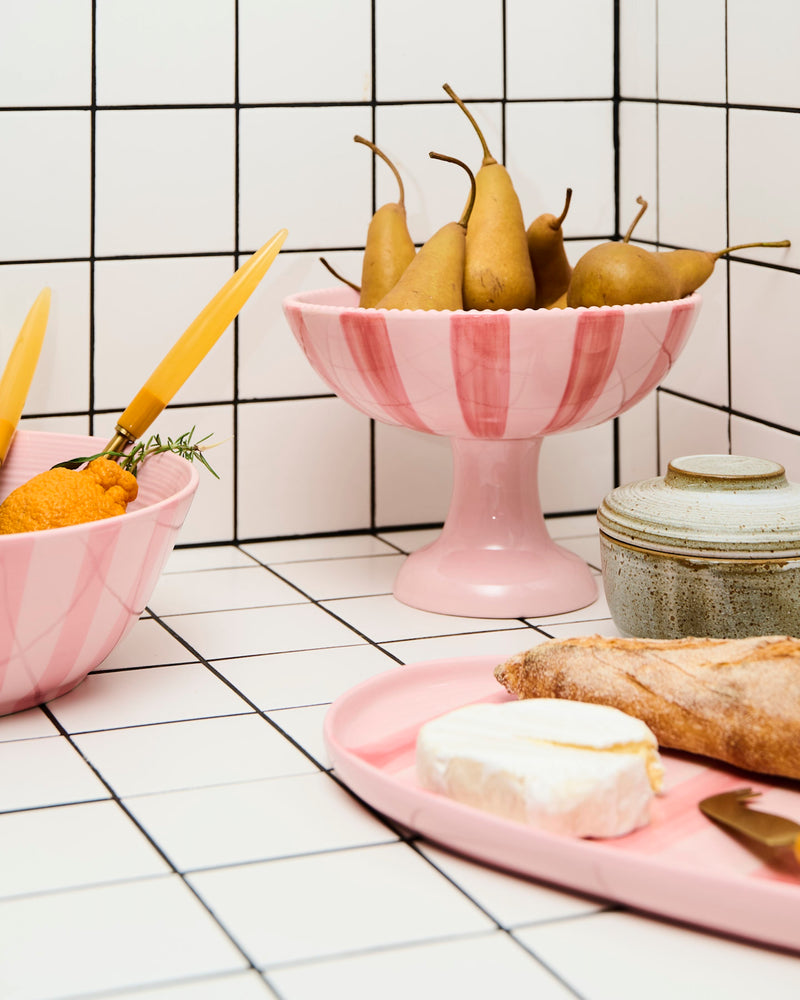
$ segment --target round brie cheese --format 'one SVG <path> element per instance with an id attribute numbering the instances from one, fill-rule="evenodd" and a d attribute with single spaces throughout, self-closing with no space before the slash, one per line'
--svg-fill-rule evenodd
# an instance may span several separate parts
<path id="1" fill-rule="evenodd" d="M 490 813 L 556 833 L 580 837 L 611 837 L 625 834 L 649 822 L 650 802 L 662 785 L 663 771 L 655 736 L 644 722 L 611 707 L 558 699 L 541 699 L 502 703 L 484 703 L 465 706 L 425 723 L 419 731 L 416 748 L 417 777 L 424 788 Z"/>

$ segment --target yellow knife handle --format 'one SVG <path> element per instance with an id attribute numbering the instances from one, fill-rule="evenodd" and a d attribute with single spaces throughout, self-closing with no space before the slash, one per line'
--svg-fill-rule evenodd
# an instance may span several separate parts
<path id="1" fill-rule="evenodd" d="M 282 228 L 240 267 L 197 316 L 156 368 L 121 416 L 117 425 L 119 430 L 134 440 L 138 439 L 165 407 L 240 311 L 278 254 L 288 233 Z"/>
<path id="2" fill-rule="evenodd" d="M 7 454 L 16 429 L 17 424 L 5 418 L 0 417 L 0 462 L 1 464 Z"/>
<path id="3" fill-rule="evenodd" d="M 39 358 L 48 320 L 52 292 L 47 286 L 39 294 L 27 314 L 13 347 L 0 380 L 0 464 L 5 458 L 12 438 L 22 413 Z"/>

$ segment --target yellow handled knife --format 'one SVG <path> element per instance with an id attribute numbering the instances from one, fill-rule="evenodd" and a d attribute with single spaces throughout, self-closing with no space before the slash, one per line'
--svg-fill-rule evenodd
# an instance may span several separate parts
<path id="1" fill-rule="evenodd" d="M 122 451 L 141 437 L 210 350 L 230 323 L 234 320 L 277 256 L 288 234 L 287 229 L 281 229 L 240 267 L 196 317 L 153 372 L 125 410 L 116 426 L 116 433 L 106 447 L 106 451 Z"/>
<path id="2" fill-rule="evenodd" d="M 0 382 L 0 465 L 5 460 L 25 403 L 38 361 L 48 320 L 51 298 L 51 288 L 45 288 L 40 293 L 30 308 L 10 354 Z"/>

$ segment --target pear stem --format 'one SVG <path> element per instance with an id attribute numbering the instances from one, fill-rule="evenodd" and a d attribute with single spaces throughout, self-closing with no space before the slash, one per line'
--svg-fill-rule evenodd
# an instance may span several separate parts
<path id="1" fill-rule="evenodd" d="M 726 254 L 739 250 L 756 247 L 790 247 L 791 243 L 789 239 L 773 242 L 757 242 L 740 244 L 728 247 L 715 253 L 713 257 L 718 258 Z"/>
<path id="2" fill-rule="evenodd" d="M 330 273 L 338 280 L 347 285 L 360 294 L 361 289 L 360 287 L 347 279 L 336 271 L 324 257 L 320 257 L 319 260 Z"/>
<path id="3" fill-rule="evenodd" d="M 374 143 L 359 135 L 354 135 L 354 141 L 361 143 L 368 147 L 386 163 L 392 171 L 397 181 L 399 188 L 399 197 L 398 204 L 404 208 L 404 187 L 402 179 L 398 170 L 395 165 L 383 151 Z"/>
<path id="4" fill-rule="evenodd" d="M 636 202 L 642 206 L 630 225 L 623 239 L 622 243 L 628 243 L 635 228 L 641 218 L 648 207 L 648 202 L 641 196 L 637 196 Z"/>
<path id="5" fill-rule="evenodd" d="M 450 162 L 459 165 L 466 171 L 470 178 L 471 188 L 470 196 L 468 200 L 458 224 L 466 229 L 474 205 L 476 194 L 476 184 L 474 175 L 471 169 L 462 161 L 456 158 L 443 154 L 431 151 L 428 155 L 432 158 Z"/>
<path id="6" fill-rule="evenodd" d="M 573 191 L 569 186 L 566 190 L 566 195 L 564 207 L 560 216 L 551 223 L 551 228 L 555 231 L 560 229 L 567 215 L 570 205 Z"/>
<path id="7" fill-rule="evenodd" d="M 444 83 L 443 88 L 448 95 L 463 111 L 473 126 L 478 136 L 482 146 L 483 152 L 483 166 L 494 164 L 498 162 L 491 154 L 489 150 L 482 131 L 471 113 L 464 103 L 453 90 L 448 83 Z"/>

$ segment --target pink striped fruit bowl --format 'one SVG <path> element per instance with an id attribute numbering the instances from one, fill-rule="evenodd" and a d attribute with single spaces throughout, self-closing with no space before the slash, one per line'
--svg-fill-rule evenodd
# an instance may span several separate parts
<path id="1" fill-rule="evenodd" d="M 136 622 L 150 597 L 188 511 L 199 483 L 197 471 L 190 463 L 171 453 L 153 456 L 139 469 L 139 495 L 122 516 L 49 530 L 0 535 L 0 715 L 19 711 L 55 699 L 77 685 L 92 669 L 99 665 Z M 108 441 L 103 438 L 18 430 L 0 474 L 0 502 L 15 487 L 57 463 L 101 451 Z"/>
<path id="2" fill-rule="evenodd" d="M 686 343 L 701 303 L 698 293 L 677 301 L 607 307 L 497 311 L 439 311 L 360 309 L 351 288 L 333 288 L 293 295 L 284 300 L 284 313 L 310 364 L 337 395 L 363 413 L 382 422 L 451 438 L 454 463 L 453 496 L 440 538 L 406 559 L 393 590 L 400 601 L 425 610 L 476 617 L 535 617 L 573 610 L 591 603 L 597 592 L 594 577 L 581 559 L 551 541 L 543 519 L 538 491 L 538 455 L 545 436 L 597 425 L 631 408 L 659 384 Z"/>

